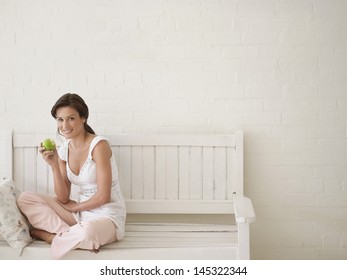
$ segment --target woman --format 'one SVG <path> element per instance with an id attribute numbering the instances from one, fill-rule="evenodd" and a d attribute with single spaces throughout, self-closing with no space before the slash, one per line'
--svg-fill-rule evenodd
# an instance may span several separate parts
<path id="1" fill-rule="evenodd" d="M 38 193 L 24 192 L 18 197 L 18 206 L 27 217 L 33 228 L 30 233 L 34 237 L 45 241 L 51 244 L 51 257 L 57 260 L 71 250 L 78 248 L 97 252 L 100 246 L 114 242 L 123 238 L 126 213 L 124 200 L 119 186 L 118 175 L 115 159 L 110 146 L 106 139 L 100 136 L 96 136 L 95 133 L 87 123 L 89 114 L 88 107 L 80 96 L 68 93 L 59 98 L 51 110 L 52 116 L 56 119 L 59 133 L 64 136 L 66 140 L 58 150 L 49 151 L 40 146 L 39 151 L 44 159 L 50 166 L 53 174 L 56 199 Z M 77 202 L 70 199 L 72 185 L 78 186 L 80 190 Z"/>

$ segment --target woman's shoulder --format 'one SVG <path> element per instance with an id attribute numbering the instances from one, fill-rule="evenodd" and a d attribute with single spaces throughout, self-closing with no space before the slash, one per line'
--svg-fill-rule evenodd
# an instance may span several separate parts
<path id="1" fill-rule="evenodd" d="M 90 144 L 90 150 L 92 150 L 97 146 L 103 146 L 107 145 L 105 146 L 110 146 L 109 141 L 106 137 L 99 135 L 95 135 Z"/>
<path id="2" fill-rule="evenodd" d="M 90 155 L 93 159 L 95 156 L 95 154 L 102 154 L 111 152 L 111 147 L 109 143 L 107 138 L 102 136 L 97 135 L 97 136 L 94 137 L 90 145 Z"/>

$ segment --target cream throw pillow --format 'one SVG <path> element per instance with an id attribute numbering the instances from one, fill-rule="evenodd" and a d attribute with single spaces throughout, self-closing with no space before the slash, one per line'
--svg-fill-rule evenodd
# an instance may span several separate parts
<path id="1" fill-rule="evenodd" d="M 18 250 L 19 254 L 21 255 L 24 248 L 26 246 L 31 242 L 32 238 L 30 237 L 28 223 L 26 219 L 19 210 L 16 202 L 16 198 L 17 192 L 14 185 L 14 182 L 10 180 L 5 180 L 0 183 L 0 236 L 12 247 Z"/>

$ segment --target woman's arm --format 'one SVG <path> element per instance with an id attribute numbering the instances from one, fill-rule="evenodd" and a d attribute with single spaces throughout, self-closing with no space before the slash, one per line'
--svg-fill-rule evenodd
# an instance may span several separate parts
<path id="1" fill-rule="evenodd" d="M 59 202 L 63 203 L 67 203 L 69 200 L 71 189 L 71 182 L 67 179 L 66 168 L 66 162 L 62 160 L 58 157 L 57 150 L 49 151 L 39 146 L 39 151 L 42 155 L 43 159 L 50 165 L 53 173 L 54 189 L 56 195 Z"/>
<path id="2" fill-rule="evenodd" d="M 68 179 L 67 177 L 66 166 L 66 162 L 60 159 L 58 159 L 58 166 L 54 167 L 55 168 L 52 167 L 54 182 L 54 190 L 57 197 L 58 201 L 62 203 L 66 203 L 68 202 L 70 198 L 71 188 L 71 183 Z"/>
<path id="3" fill-rule="evenodd" d="M 61 205 L 66 209 L 72 212 L 76 212 L 90 210 L 98 207 L 102 205 L 110 202 L 111 197 L 112 175 L 111 163 L 110 160 L 112 153 L 111 147 L 109 145 L 106 141 L 102 140 L 97 144 L 93 150 L 92 155 L 94 161 L 96 166 L 97 192 L 88 200 L 83 202 L 77 203 L 71 200 L 67 203 Z"/>

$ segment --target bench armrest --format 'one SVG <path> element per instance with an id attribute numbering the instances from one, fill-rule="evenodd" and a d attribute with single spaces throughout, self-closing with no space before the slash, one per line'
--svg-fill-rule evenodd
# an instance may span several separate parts
<path id="1" fill-rule="evenodd" d="M 255 221 L 255 214 L 253 206 L 251 200 L 247 197 L 240 195 L 235 194 L 233 195 L 235 214 L 236 222 L 245 223 L 250 223 Z"/>

